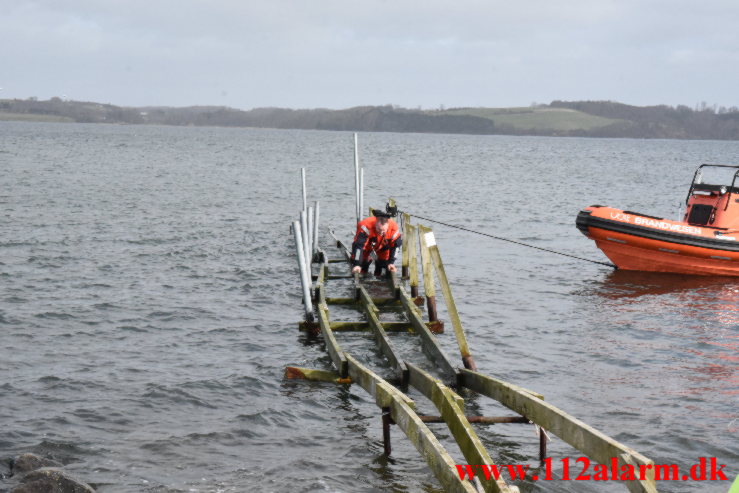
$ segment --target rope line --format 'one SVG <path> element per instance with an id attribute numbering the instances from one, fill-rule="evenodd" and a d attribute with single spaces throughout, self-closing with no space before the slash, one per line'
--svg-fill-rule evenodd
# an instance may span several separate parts
<path id="1" fill-rule="evenodd" d="M 580 257 L 573 255 L 553 250 L 540 247 L 509 239 L 454 225 L 417 215 L 409 213 L 406 211 L 399 211 L 413 217 L 427 221 L 443 225 L 449 227 L 480 235 L 507 242 L 535 249 L 588 262 L 607 266 L 612 268 L 616 268 L 616 266 L 610 263 L 597 261 Z"/>

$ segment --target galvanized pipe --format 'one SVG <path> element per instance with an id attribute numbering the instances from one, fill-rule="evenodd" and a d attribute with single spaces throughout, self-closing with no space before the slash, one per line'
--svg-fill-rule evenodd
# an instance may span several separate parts
<path id="1" fill-rule="evenodd" d="M 310 272 L 305 261 L 305 251 L 303 241 L 303 236 L 301 232 L 301 224 L 297 221 L 293 221 L 293 229 L 296 246 L 301 279 L 305 311 L 305 317 L 306 321 L 313 322 L 314 320 L 313 310 L 310 292 L 311 285 Z"/>
<path id="2" fill-rule="evenodd" d="M 307 211 L 300 211 L 300 223 L 301 231 L 303 242 L 302 246 L 303 246 L 304 263 L 306 267 L 306 270 L 310 278 L 311 272 L 311 262 L 312 258 L 310 252 L 310 246 L 308 242 L 309 236 L 308 232 L 307 217 Z"/>
<path id="3" fill-rule="evenodd" d="M 359 166 L 358 143 L 358 138 L 356 133 L 354 133 L 354 153 L 355 175 L 355 208 L 357 224 L 361 220 L 360 199 L 360 177 Z"/>
<path id="4" fill-rule="evenodd" d="M 319 223 L 319 201 L 315 201 L 314 209 L 313 232 L 312 238 L 313 246 L 313 251 L 314 255 L 318 251 L 319 247 L 318 239 Z"/>
<path id="5" fill-rule="evenodd" d="M 305 168 L 301 168 L 302 191 L 303 203 L 303 210 L 307 210 L 307 202 L 306 181 L 306 175 Z"/>
<path id="6" fill-rule="evenodd" d="M 360 212 L 359 217 L 360 221 L 364 216 L 365 212 L 364 211 L 364 169 L 363 166 L 360 170 L 359 192 L 360 190 L 359 199 L 359 210 Z"/>
<path id="7" fill-rule="evenodd" d="M 308 236 L 307 243 L 307 248 L 310 261 L 312 262 L 314 249 L 313 244 L 314 243 L 313 236 L 313 223 L 314 217 L 313 206 L 308 206 L 306 215 L 307 225 L 307 232 Z"/>

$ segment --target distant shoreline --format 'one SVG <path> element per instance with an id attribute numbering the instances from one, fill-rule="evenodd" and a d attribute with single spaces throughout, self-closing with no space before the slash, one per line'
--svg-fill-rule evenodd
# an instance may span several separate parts
<path id="1" fill-rule="evenodd" d="M 390 105 L 357 107 L 339 110 L 319 109 L 297 110 L 281 108 L 259 108 L 245 111 L 226 107 L 204 106 L 182 107 L 126 107 L 90 102 L 71 101 L 55 98 L 45 101 L 30 99 L 0 99 L 0 120 L 9 121 L 139 124 L 321 130 L 380 132 L 399 132 L 492 135 L 512 135 L 668 139 L 739 140 L 739 108 L 710 107 L 706 105 L 693 109 L 686 106 L 659 106 L 639 107 L 608 101 L 555 102 L 516 108 L 456 108 L 432 110 L 408 109 Z"/>

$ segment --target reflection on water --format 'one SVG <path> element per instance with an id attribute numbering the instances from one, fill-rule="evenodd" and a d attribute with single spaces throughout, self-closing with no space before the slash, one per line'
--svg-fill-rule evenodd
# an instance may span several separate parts
<path id="1" fill-rule="evenodd" d="M 727 300 L 726 309 L 735 311 L 739 310 L 736 303 L 739 298 L 739 278 L 714 276 L 690 276 L 679 274 L 657 273 L 620 270 L 613 270 L 604 280 L 598 292 L 601 296 L 611 298 L 638 297 L 650 295 L 671 295 L 686 292 L 691 294 L 700 293 L 705 293 L 707 299 Z"/>

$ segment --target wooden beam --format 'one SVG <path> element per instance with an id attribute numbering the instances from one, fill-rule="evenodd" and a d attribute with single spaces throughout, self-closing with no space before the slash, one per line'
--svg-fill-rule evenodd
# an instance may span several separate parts
<path id="1" fill-rule="evenodd" d="M 409 224 L 408 228 L 409 234 L 406 241 L 405 239 L 403 244 L 408 243 L 409 257 L 409 275 L 410 279 L 409 283 L 412 296 L 417 296 L 419 276 L 418 275 L 417 242 L 417 228 L 414 226 Z"/>
<path id="2" fill-rule="evenodd" d="M 338 373 L 331 371 L 288 366 L 285 369 L 285 378 L 290 379 L 302 379 L 311 381 L 332 383 L 339 384 L 351 384 L 351 378 L 341 378 Z"/>
<path id="3" fill-rule="evenodd" d="M 400 298 L 414 331 L 418 333 L 421 339 L 422 346 L 430 358 L 440 369 L 446 381 L 451 383 L 457 381 L 458 372 L 439 345 L 435 337 L 428 328 L 426 324 L 422 319 L 417 306 L 413 302 L 405 290 L 401 288 L 399 291 Z"/>
<path id="4" fill-rule="evenodd" d="M 337 370 L 341 378 L 346 378 L 348 374 L 348 364 L 343 352 L 335 338 L 333 332 L 330 327 L 330 322 L 328 316 L 328 307 L 324 304 L 320 304 L 318 307 L 318 317 L 322 335 L 325 343 L 326 349 L 331 358 L 333 363 Z"/>
<path id="5" fill-rule="evenodd" d="M 401 217 L 402 217 L 402 233 L 403 243 L 401 248 L 402 250 L 401 262 L 402 272 L 404 273 L 408 270 L 409 264 L 409 260 L 408 241 L 409 233 L 410 217 L 408 213 L 403 213 Z"/>
<path id="6" fill-rule="evenodd" d="M 356 304 L 357 302 L 356 298 L 342 297 L 330 297 L 325 299 L 328 305 L 336 304 L 339 305 Z M 400 303 L 397 299 L 388 297 L 373 297 L 372 300 L 374 304 L 379 306 L 384 305 L 400 305 Z"/>
<path id="7" fill-rule="evenodd" d="M 401 386 L 406 387 L 408 380 L 408 370 L 402 359 L 397 355 L 395 350 L 389 340 L 377 316 L 378 310 L 365 288 L 361 285 L 359 289 L 360 300 L 364 308 L 370 328 L 374 334 L 376 343 L 382 353 L 388 360 L 396 372 L 401 381 Z"/>
<path id="8" fill-rule="evenodd" d="M 452 295 L 451 288 L 449 284 L 433 232 L 430 229 L 424 232 L 424 238 L 427 244 L 432 262 L 434 266 L 445 301 L 447 310 L 454 329 L 455 334 L 462 358 L 465 362 L 472 361 L 469 347 L 461 322 L 455 301 Z M 477 368 L 469 368 L 474 370 Z"/>
<path id="9" fill-rule="evenodd" d="M 375 398 L 376 405 L 381 408 L 390 408 L 391 416 L 396 425 L 403 431 L 414 446 L 427 462 L 433 474 L 439 481 L 444 491 L 456 493 L 477 493 L 476 489 L 468 479 L 461 480 L 456 468 L 456 462 L 449 454 L 427 426 L 422 421 L 415 412 L 415 403 L 404 394 L 362 365 L 352 355 L 346 354 L 349 365 L 349 373 L 353 381 L 361 386 L 371 395 Z"/>
<path id="10" fill-rule="evenodd" d="M 463 400 L 448 387 L 421 369 L 407 362 L 410 374 L 410 384 L 416 388 L 436 406 L 458 445 L 468 464 L 474 465 L 483 464 L 490 465 L 494 462 L 474 430 L 464 415 L 464 407 Z M 493 478 L 487 479 L 483 476 L 479 478 L 486 492 L 509 492 L 509 487 L 501 476 L 497 481 Z"/>
<path id="11" fill-rule="evenodd" d="M 610 465 L 612 457 L 617 459 L 620 465 L 626 464 L 622 455 L 626 455 L 632 463 L 643 465 L 653 465 L 652 461 L 630 448 L 616 441 L 597 430 L 550 404 L 545 402 L 521 388 L 470 370 L 462 369 L 460 383 L 465 387 L 494 399 L 557 436 L 590 458 L 602 464 Z M 656 492 L 653 470 L 650 466 L 647 481 L 626 481 L 627 487 L 633 493 L 649 493 Z"/>
<path id="12" fill-rule="evenodd" d="M 425 237 L 425 233 L 431 232 L 431 229 L 421 225 L 417 225 L 420 241 L 421 260 L 422 266 L 424 285 L 424 293 L 427 298 L 431 298 L 435 297 L 435 287 L 433 275 L 431 258 L 428 246 Z"/>
<path id="13" fill-rule="evenodd" d="M 528 424 L 531 422 L 526 418 L 519 416 L 491 417 L 483 416 L 466 416 L 467 421 L 471 424 L 493 425 L 496 424 Z M 423 422 L 428 423 L 447 423 L 442 416 L 424 415 L 419 415 Z"/>

